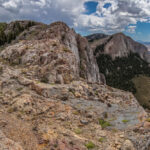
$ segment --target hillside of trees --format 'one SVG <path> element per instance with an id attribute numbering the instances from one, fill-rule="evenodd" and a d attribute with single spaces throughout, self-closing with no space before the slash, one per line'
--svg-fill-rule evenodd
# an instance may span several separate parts
<path id="1" fill-rule="evenodd" d="M 107 84 L 116 88 L 123 89 L 121 90 L 129 91 L 135 94 L 136 93 L 136 89 L 134 84 L 132 81 L 133 78 L 138 76 L 141 75 L 149 76 L 150 78 L 150 68 L 148 63 L 141 59 L 139 55 L 134 53 L 130 53 L 128 57 L 118 58 L 117 57 L 114 61 L 109 55 L 103 54 L 99 55 L 98 59 L 97 57 L 97 62 L 101 73 L 102 72 L 105 75 Z"/>
<path id="2" fill-rule="evenodd" d="M 17 22 L 13 22 L 11 27 L 9 23 L 9 25 L 5 23 L 0 23 L 0 46 L 1 46 L 7 43 L 11 43 L 12 40 L 15 40 L 18 35 L 25 30 L 34 25 L 34 22 L 30 21 L 26 22 L 28 23 L 24 25 L 25 24 L 21 24 L 21 22 L 15 21 Z"/>

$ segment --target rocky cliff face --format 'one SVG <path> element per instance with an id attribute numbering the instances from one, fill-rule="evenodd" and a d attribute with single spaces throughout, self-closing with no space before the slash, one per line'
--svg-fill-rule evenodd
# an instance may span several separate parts
<path id="1" fill-rule="evenodd" d="M 118 33 L 113 35 L 112 35 L 105 38 L 99 39 L 97 39 L 92 42 L 91 43 L 92 48 L 94 49 L 95 53 L 98 57 L 99 53 L 101 53 L 110 55 L 112 58 L 113 59 L 114 59 L 118 57 L 127 57 L 131 52 L 134 53 L 138 53 L 142 59 L 147 60 L 146 57 L 146 55 L 148 51 L 147 47 L 137 42 L 136 42 L 129 37 L 126 36 L 122 33 Z"/>
<path id="2" fill-rule="evenodd" d="M 132 93 L 126 92 L 112 88 L 102 83 L 102 75 L 100 75 L 93 53 L 86 39 L 77 34 L 62 22 L 58 22 L 50 25 L 46 25 L 38 23 L 23 30 L 12 40 L 10 44 L 6 42 L 1 46 L 0 57 L 0 149 L 21 150 L 86 150 L 90 149 L 97 150 L 147 150 L 150 148 L 150 126 L 149 113 L 144 110 L 139 104 Z"/>
<path id="3" fill-rule="evenodd" d="M 54 83 L 58 82 L 59 83 L 67 83 L 73 80 L 79 80 L 80 77 L 90 82 L 96 82 L 100 83 L 102 81 L 100 76 L 98 67 L 92 51 L 86 39 L 77 34 L 65 24 L 61 22 L 57 22 L 52 24 L 48 26 L 43 24 L 37 23 L 33 23 L 29 26 L 27 22 L 28 27 L 27 29 L 24 27 L 24 29 L 14 40 L 12 45 L 7 47 L 1 54 L 1 57 L 6 60 L 13 65 L 17 64 L 24 65 L 24 69 L 28 67 L 28 73 L 32 71 L 37 73 L 33 76 L 41 79 L 46 81 L 44 82 Z M 22 28 L 26 22 L 17 22 Z M 13 23 L 11 25 L 7 25 L 8 28 L 5 29 L 5 31 L 10 29 Z"/>
<path id="4" fill-rule="evenodd" d="M 57 36 L 61 42 L 65 45 L 66 45 L 66 47 L 72 51 L 76 58 L 78 66 L 77 68 L 80 76 L 85 79 L 87 79 L 88 82 L 100 82 L 101 78 L 100 80 L 99 70 L 97 65 L 96 60 L 94 57 L 92 49 L 90 48 L 87 40 L 79 35 L 76 34 L 74 30 L 69 29 L 64 23 L 59 22 L 50 25 L 50 30 L 54 32 L 55 36 Z M 56 32 L 57 30 L 57 34 Z"/>

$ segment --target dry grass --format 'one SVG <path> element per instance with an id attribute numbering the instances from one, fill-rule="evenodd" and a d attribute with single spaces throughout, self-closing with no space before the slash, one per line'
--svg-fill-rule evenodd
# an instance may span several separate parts
<path id="1" fill-rule="evenodd" d="M 140 76 L 135 78 L 134 77 L 133 81 L 136 87 L 137 91 L 137 94 L 136 92 L 135 96 L 138 100 L 140 103 L 141 104 L 145 107 L 150 109 L 150 77 L 142 76 Z"/>
<path id="2" fill-rule="evenodd" d="M 37 140 L 34 134 L 33 135 L 31 128 L 33 128 L 26 123 L 22 121 L 17 119 L 10 114 L 5 114 L 1 113 L 0 116 L 0 127 L 1 129 L 8 138 L 13 140 L 14 141 L 18 143 L 26 150 L 37 150 Z M 4 121 L 6 124 L 5 126 L 1 126 L 1 123 L 2 125 Z"/>

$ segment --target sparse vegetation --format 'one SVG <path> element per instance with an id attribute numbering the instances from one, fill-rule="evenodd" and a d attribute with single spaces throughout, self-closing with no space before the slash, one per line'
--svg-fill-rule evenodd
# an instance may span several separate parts
<path id="1" fill-rule="evenodd" d="M 129 122 L 129 120 L 123 120 L 121 121 L 125 124 Z"/>
<path id="2" fill-rule="evenodd" d="M 21 87 L 16 89 L 18 92 L 19 90 L 19 92 L 23 90 L 23 88 Z"/>
<path id="3" fill-rule="evenodd" d="M 70 50 L 66 47 L 65 47 L 62 49 L 66 52 L 70 52 Z"/>
<path id="4" fill-rule="evenodd" d="M 73 113 L 74 115 L 78 115 L 81 114 L 77 111 L 74 111 Z"/>
<path id="5" fill-rule="evenodd" d="M 100 139 L 99 137 L 99 142 L 101 142 L 102 143 L 106 141 L 106 138 L 105 137 L 101 137 Z"/>
<path id="6" fill-rule="evenodd" d="M 89 142 L 86 144 L 85 145 L 88 149 L 92 149 L 95 148 L 95 144 L 94 143 L 90 141 L 91 142 Z"/>
<path id="7" fill-rule="evenodd" d="M 82 130 L 78 128 L 73 131 L 77 134 L 81 134 L 82 132 Z"/>
<path id="8" fill-rule="evenodd" d="M 12 28 L 9 29 L 9 32 L 6 33 L 5 30 L 7 29 L 8 25 L 5 23 L 0 23 L 0 46 L 4 45 L 6 43 L 11 43 L 12 40 L 15 40 L 18 35 L 22 32 L 35 24 L 34 22 L 30 21 L 25 25 L 23 25 L 17 21 L 15 23 L 14 21 Z"/>
<path id="9" fill-rule="evenodd" d="M 103 119 L 99 119 L 99 123 L 101 126 L 103 130 L 105 128 L 111 126 L 111 124 L 107 121 L 106 121 Z"/>
<path id="10" fill-rule="evenodd" d="M 69 92 L 71 92 L 74 96 L 75 94 L 75 89 L 71 88 L 69 88 Z"/>

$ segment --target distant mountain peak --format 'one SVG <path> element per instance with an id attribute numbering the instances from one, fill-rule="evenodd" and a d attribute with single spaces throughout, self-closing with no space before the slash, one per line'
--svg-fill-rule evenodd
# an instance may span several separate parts
<path id="1" fill-rule="evenodd" d="M 86 37 L 90 43 L 91 42 L 93 42 L 91 41 L 102 39 L 107 37 L 110 36 L 102 33 L 96 33 L 91 35 L 86 36 Z"/>
<path id="2" fill-rule="evenodd" d="M 104 39 L 104 38 L 99 39 L 99 41 L 97 42 L 90 43 L 93 48 L 94 52 L 96 50 L 98 53 L 98 47 L 102 53 L 110 55 L 113 59 L 117 58 L 118 57 L 123 57 L 128 56 L 131 52 L 136 53 L 138 53 L 142 59 L 146 59 L 145 57 L 145 53 L 149 52 L 148 51 L 147 47 L 144 45 L 135 41 L 130 37 L 126 36 L 124 33 L 120 32 L 121 33 L 117 33 L 110 36 L 106 36 L 108 37 Z M 96 38 L 92 40 L 95 41 L 98 39 Z"/>

